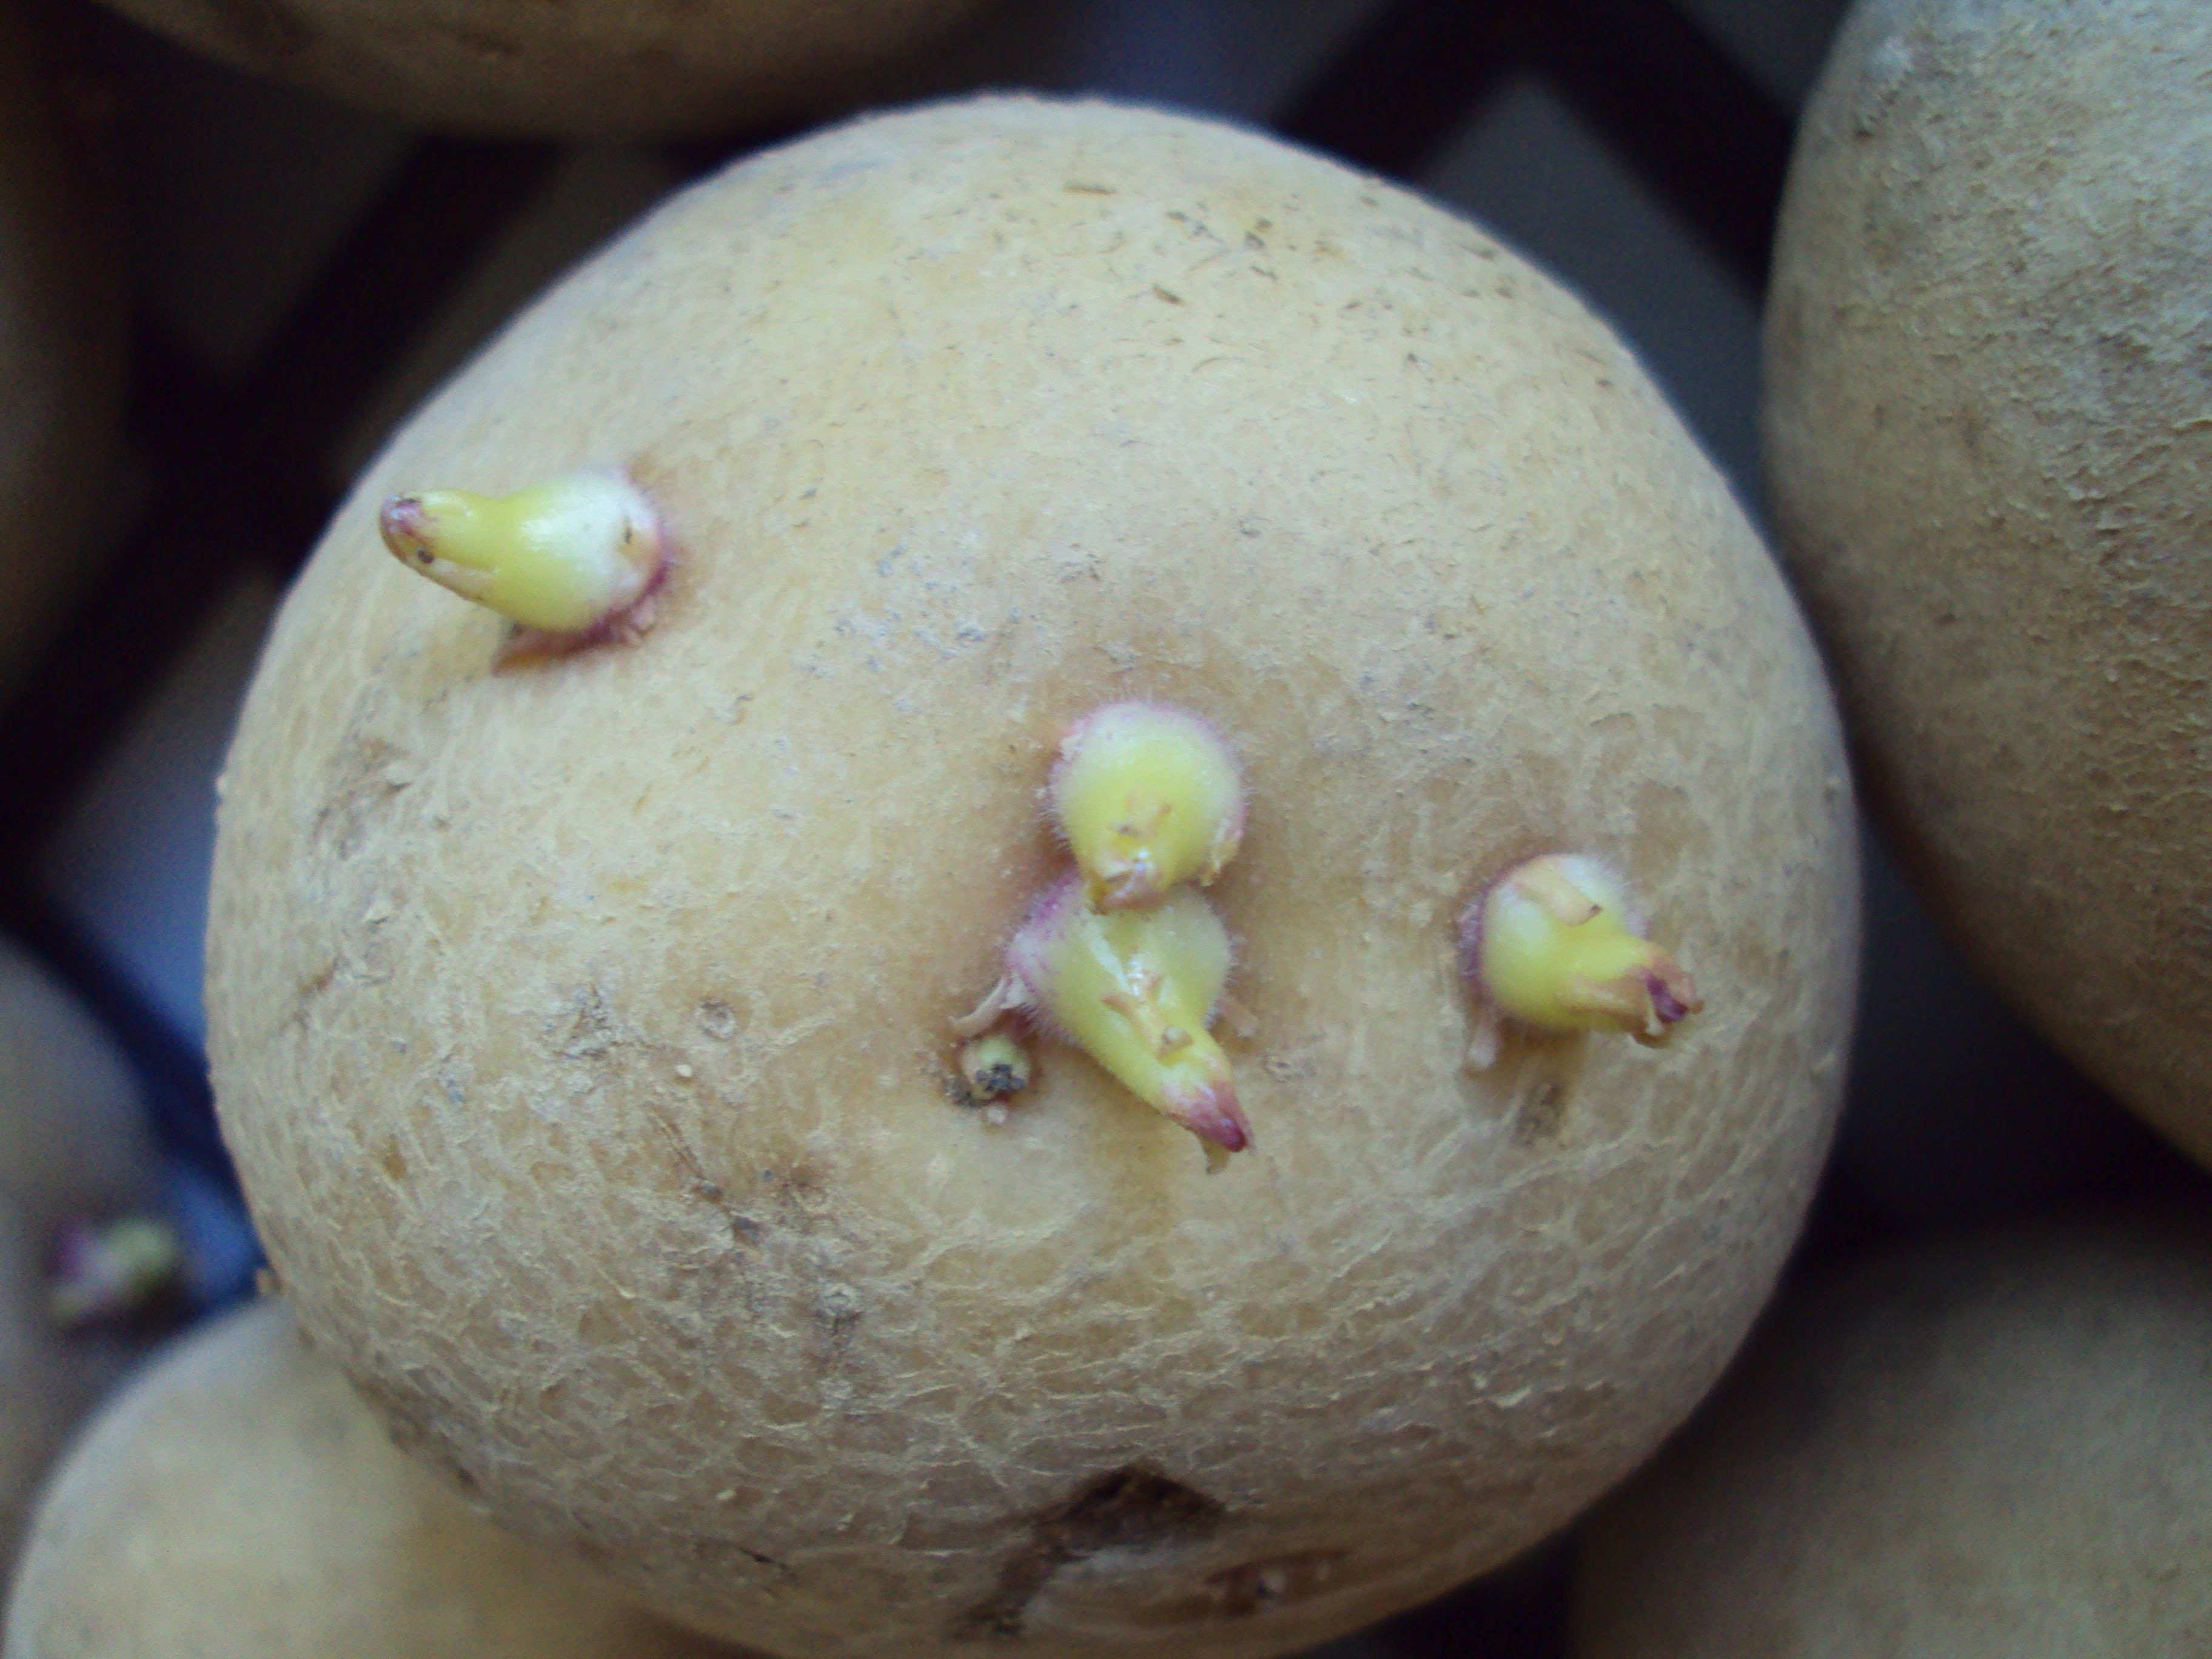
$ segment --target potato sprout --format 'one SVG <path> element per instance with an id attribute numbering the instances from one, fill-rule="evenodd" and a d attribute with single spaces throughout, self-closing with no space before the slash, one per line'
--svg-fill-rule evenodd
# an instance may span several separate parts
<path id="1" fill-rule="evenodd" d="M 1663 1042 L 1678 1023 L 1703 1006 L 1690 978 L 1663 949 L 1644 938 L 1620 882 L 1593 859 L 1553 854 L 1528 860 L 1490 884 L 1466 911 L 1462 926 L 1462 968 L 1479 999 L 1480 1019 L 1470 1051 L 1469 1064 L 1483 1069 L 1497 1058 L 1498 1019 L 1507 1017 L 1542 1031 L 1623 1030 L 1646 1045 Z"/>

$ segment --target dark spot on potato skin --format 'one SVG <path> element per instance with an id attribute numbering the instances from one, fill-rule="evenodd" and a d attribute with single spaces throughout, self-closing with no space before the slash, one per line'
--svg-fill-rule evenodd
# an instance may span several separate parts
<path id="1" fill-rule="evenodd" d="M 609 1572 L 617 1564 L 617 1553 L 612 1547 L 596 1539 L 587 1536 L 577 1540 L 573 1547 L 576 1557 L 592 1570 Z"/>
<path id="2" fill-rule="evenodd" d="M 1507 1020 L 1501 1030 L 1498 1059 L 1487 1071 L 1462 1079 L 1473 1097 L 1494 1103 L 1510 1114 L 1510 1132 L 1515 1146 L 1536 1148 L 1559 1140 L 1566 1131 L 1591 1037 L 1583 1032 L 1544 1033 Z"/>
<path id="3" fill-rule="evenodd" d="M 1062 1503 L 1025 1519 L 1030 1541 L 1003 1566 L 992 1594 L 957 1616 L 949 1632 L 954 1640 L 969 1641 L 1017 1638 L 1024 1634 L 1026 1607 L 1061 1568 L 1106 1550 L 1147 1547 L 1203 1537 L 1213 1529 L 1224 1512 L 1220 1502 L 1142 1464 L 1131 1464 L 1095 1477 Z"/>
<path id="4" fill-rule="evenodd" d="M 763 1189 L 793 1223 L 818 1220 L 827 1213 L 830 1202 L 826 1174 L 810 1163 L 801 1159 L 786 1169 L 764 1168 L 759 1176 Z"/>
<path id="5" fill-rule="evenodd" d="M 1531 1079 L 1519 1094 L 1513 1123 L 1512 1136 L 1517 1144 L 1534 1145 L 1558 1139 L 1563 1127 L 1570 1093 L 1564 1080 L 1556 1075 L 1540 1074 Z"/>

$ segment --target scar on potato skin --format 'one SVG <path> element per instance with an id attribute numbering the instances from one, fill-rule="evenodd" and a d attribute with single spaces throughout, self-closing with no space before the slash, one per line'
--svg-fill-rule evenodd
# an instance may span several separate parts
<path id="1" fill-rule="evenodd" d="M 1003 1566 L 992 1593 L 956 1617 L 950 1632 L 952 1639 L 966 1641 L 1014 1638 L 1024 1635 L 1026 1607 L 1060 1570 L 1109 1549 L 1147 1547 L 1206 1536 L 1226 1512 L 1220 1502 L 1142 1463 L 1124 1466 L 1094 1478 L 1065 1502 L 1026 1518 L 1030 1540 Z"/>

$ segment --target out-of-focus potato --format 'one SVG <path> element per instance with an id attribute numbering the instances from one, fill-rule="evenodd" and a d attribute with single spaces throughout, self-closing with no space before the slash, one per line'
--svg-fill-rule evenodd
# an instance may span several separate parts
<path id="1" fill-rule="evenodd" d="M 41 1503 L 6 1617 L 5 1659 L 741 1659 L 735 1651 L 670 1629 L 624 1605 L 583 1565 L 544 1556 L 499 1531 L 399 1454 L 339 1374 L 307 1351 L 288 1310 L 273 1303 L 240 1311 L 182 1341 L 107 1407 L 70 1453 Z"/>
<path id="2" fill-rule="evenodd" d="M 1782 218 L 1768 319 L 1765 434 L 1782 538 L 1836 662 L 1875 805 L 1894 835 L 1904 863 L 1963 954 L 2073 1060 L 2202 1162 L 2212 1162 L 2212 8 L 2197 0 L 1861 0 L 1843 31 L 1803 122 Z"/>
<path id="3" fill-rule="evenodd" d="M 865 85 L 866 73 L 945 29 L 980 0 L 108 0 L 140 21 L 233 64 L 282 76 L 349 102 L 442 128 L 599 138 L 704 132 L 787 118 Z"/>
<path id="4" fill-rule="evenodd" d="M 1705 1413 L 1657 1463 L 1595 1516 L 1583 1535 L 1574 1613 L 1575 1659 L 1857 1659 L 1892 1654 L 1929 1659 L 2094 1659 L 2212 1651 L 2212 1239 L 2203 1230 L 2072 1226 L 2010 1231 L 1894 1256 L 1786 1304 Z"/>
<path id="5" fill-rule="evenodd" d="M 24 8 L 0 5 L 0 701 L 6 700 L 44 635 L 88 581 L 94 568 L 82 541 L 89 514 L 100 492 L 118 411 L 125 327 L 124 290 L 93 173 L 69 143 L 58 106 L 59 88 Z"/>
<path id="6" fill-rule="evenodd" d="M 139 1084 L 122 1053 L 83 1007 L 21 949 L 0 938 L 0 1197 L 14 1207 L 45 1249 L 61 1224 L 74 1219 L 104 1219 L 151 1206 L 159 1194 L 157 1165 Z"/>
<path id="7" fill-rule="evenodd" d="M 40 1486 L 76 1424 L 124 1363 L 123 1351 L 106 1343 L 76 1343 L 57 1335 L 46 1316 L 42 1243 L 27 1218 L 0 1198 L 0 1576 L 13 1563 Z"/>

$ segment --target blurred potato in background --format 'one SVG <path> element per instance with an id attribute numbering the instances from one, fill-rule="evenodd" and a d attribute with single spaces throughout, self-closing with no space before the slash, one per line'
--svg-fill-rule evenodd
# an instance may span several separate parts
<path id="1" fill-rule="evenodd" d="M 44 28 L 44 12 L 9 0 L 0 7 L 0 702 L 13 691 L 47 629 L 88 586 L 95 564 L 84 537 L 106 483 L 121 395 L 126 312 L 116 226 L 87 112 L 69 94 L 90 91 L 63 73 Z"/>
<path id="2" fill-rule="evenodd" d="M 138 21 L 236 65 L 281 76 L 343 101 L 394 114 L 411 123 L 456 131 L 602 138 L 713 132 L 789 118 L 828 103 L 876 68 L 974 9 L 981 0 L 568 0 L 555 5 L 541 0 L 109 0 Z"/>
<path id="3" fill-rule="evenodd" d="M 397 1451 L 342 1376 L 307 1349 L 287 1309 L 272 1301 L 236 1311 L 176 1344 L 107 1407 L 74 1449 L 44 1498 L 6 1617 L 5 1659 L 742 1659 L 736 1650 L 672 1631 L 621 1603 L 581 1562 L 540 1554 L 497 1530 Z"/>
<path id="4" fill-rule="evenodd" d="M 2159 1223 L 2049 1222 L 2014 1226 L 1898 1252 L 1786 1297 L 1724 1388 L 1662 1457 L 1584 1528 L 1573 1616 L 1574 1659 L 1846 1659 L 1893 1654 L 1923 1659 L 2099 1659 L 2212 1650 L 2212 1233 L 2196 1217 Z"/>

